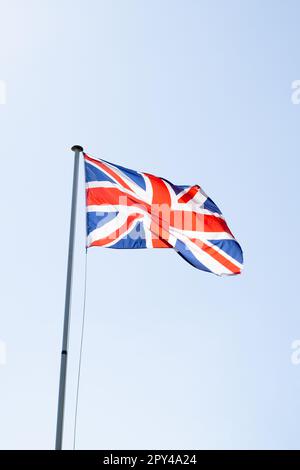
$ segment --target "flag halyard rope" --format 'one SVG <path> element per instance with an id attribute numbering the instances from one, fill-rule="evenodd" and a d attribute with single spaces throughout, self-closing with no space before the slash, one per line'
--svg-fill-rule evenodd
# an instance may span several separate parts
<path id="1" fill-rule="evenodd" d="M 84 339 L 84 332 L 86 316 L 86 305 L 87 283 L 87 269 L 88 261 L 87 249 L 86 247 L 85 254 L 84 280 L 84 294 L 83 303 L 82 318 L 81 331 L 80 348 L 78 368 L 77 379 L 76 397 L 75 406 L 74 426 L 73 435 L 73 450 L 77 449 L 76 448 L 77 429 L 78 413 L 79 398 L 80 386 L 81 371 L 82 365 L 83 347 Z"/>

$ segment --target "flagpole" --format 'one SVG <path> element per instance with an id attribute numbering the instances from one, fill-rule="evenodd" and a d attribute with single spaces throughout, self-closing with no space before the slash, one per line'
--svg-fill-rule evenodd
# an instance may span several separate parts
<path id="1" fill-rule="evenodd" d="M 74 245 L 75 235 L 77 199 L 78 185 L 79 161 L 80 153 L 83 152 L 83 147 L 76 145 L 70 149 L 75 153 L 74 160 L 73 181 L 72 198 L 71 213 L 69 239 L 68 260 L 66 286 L 65 305 L 63 331 L 62 346 L 60 370 L 59 392 L 58 401 L 56 436 L 55 450 L 62 450 L 63 432 L 66 386 L 67 364 L 68 345 L 71 302 L 72 281 L 73 271 Z"/>

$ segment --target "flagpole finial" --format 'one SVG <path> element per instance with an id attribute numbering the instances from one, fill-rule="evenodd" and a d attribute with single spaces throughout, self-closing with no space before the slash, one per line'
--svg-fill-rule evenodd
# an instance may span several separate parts
<path id="1" fill-rule="evenodd" d="M 83 147 L 78 145 L 75 145 L 71 147 L 71 150 L 75 152 L 77 151 L 79 152 L 83 152 Z"/>

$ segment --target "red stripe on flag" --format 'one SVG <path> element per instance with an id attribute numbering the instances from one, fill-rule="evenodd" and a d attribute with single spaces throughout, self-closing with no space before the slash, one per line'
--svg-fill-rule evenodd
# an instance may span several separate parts
<path id="1" fill-rule="evenodd" d="M 114 205 L 133 206 L 137 206 L 137 205 L 145 210 L 150 210 L 150 206 L 146 203 L 141 200 L 122 191 L 117 188 L 93 187 L 86 189 L 86 195 L 87 205 Z"/>
<path id="2" fill-rule="evenodd" d="M 164 181 L 160 178 L 150 174 L 144 173 L 149 179 L 151 183 L 152 187 L 152 195 L 151 216 L 152 220 L 150 229 L 153 235 L 152 238 L 152 242 L 153 248 L 157 248 L 170 247 L 168 242 L 169 238 L 170 210 L 171 204 L 171 200 L 170 193 Z"/>
<path id="3" fill-rule="evenodd" d="M 201 241 L 196 239 L 191 239 L 192 242 L 196 244 L 199 248 L 217 261 L 225 267 L 234 274 L 238 274 L 241 273 L 241 269 L 225 257 L 218 251 L 213 247 L 212 247 Z"/>
<path id="4" fill-rule="evenodd" d="M 190 201 L 199 191 L 200 190 L 200 186 L 198 185 L 194 185 L 182 196 L 178 199 L 178 202 L 181 203 L 186 203 Z"/>
<path id="5" fill-rule="evenodd" d="M 171 212 L 170 217 L 170 225 L 175 228 L 183 230 L 189 230 L 203 232 L 224 232 L 232 235 L 230 230 L 224 219 L 213 215 L 200 214 L 194 211 L 180 211 L 176 210 Z"/>
<path id="6" fill-rule="evenodd" d="M 204 215 L 204 228 L 205 232 L 225 232 L 233 236 L 227 224 L 223 218 L 212 215 Z"/>

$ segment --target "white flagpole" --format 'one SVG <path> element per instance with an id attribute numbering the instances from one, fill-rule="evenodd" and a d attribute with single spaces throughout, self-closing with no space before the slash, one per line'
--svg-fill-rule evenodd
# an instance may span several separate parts
<path id="1" fill-rule="evenodd" d="M 55 450 L 62 450 L 63 435 L 64 415 L 66 387 L 67 362 L 69 331 L 72 285 L 74 248 L 77 202 L 79 163 L 80 154 L 83 150 L 82 146 L 74 145 L 71 150 L 75 153 L 74 164 L 72 197 L 71 214 L 69 240 L 68 258 L 65 303 L 63 333 L 61 359 L 58 403 L 57 418 L 56 437 Z"/>

